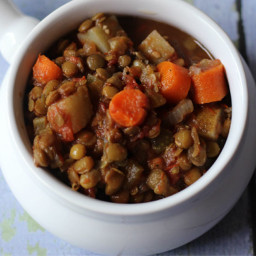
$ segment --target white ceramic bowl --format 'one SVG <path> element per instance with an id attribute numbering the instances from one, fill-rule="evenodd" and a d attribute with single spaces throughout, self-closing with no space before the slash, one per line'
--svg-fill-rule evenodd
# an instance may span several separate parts
<path id="1" fill-rule="evenodd" d="M 71 2 L 55 11 L 37 25 L 28 36 L 16 54 L 12 58 L 12 64 L 2 87 L 0 105 L 5 111 L 1 113 L 1 165 L 5 177 L 10 187 L 20 203 L 36 221 L 52 233 L 73 244 L 101 254 L 118 255 L 145 255 L 166 251 L 182 245 L 196 238 L 208 230 L 227 214 L 244 190 L 253 172 L 255 165 L 256 135 L 253 130 L 256 123 L 253 113 L 256 109 L 255 102 L 255 85 L 247 66 L 243 64 L 239 54 L 228 37 L 213 21 L 200 11 L 185 2 L 177 0 L 131 0 L 127 1 L 109 0 L 77 0 Z M 57 39 L 77 26 L 82 20 L 98 12 L 134 15 L 162 21 L 170 24 L 188 33 L 199 40 L 215 57 L 220 59 L 225 66 L 231 94 L 233 111 L 230 132 L 225 145 L 219 157 L 207 173 L 191 186 L 172 196 L 158 201 L 133 205 L 122 205 L 96 200 L 74 192 L 68 187 L 42 169 L 34 166 L 31 147 L 24 124 L 23 113 L 23 100 L 24 90 L 32 67 L 39 53 L 43 52 Z M 23 19 L 20 15 L 19 33 L 28 28 L 28 19 Z M 13 51 L 9 51 L 6 55 L 10 57 Z M 4 11 L 5 6 L 0 12 Z"/>

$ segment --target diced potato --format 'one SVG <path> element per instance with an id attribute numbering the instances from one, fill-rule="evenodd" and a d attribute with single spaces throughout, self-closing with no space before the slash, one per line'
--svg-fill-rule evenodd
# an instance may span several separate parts
<path id="1" fill-rule="evenodd" d="M 62 135 L 64 139 L 68 141 L 72 139 L 72 135 L 68 138 L 64 138 L 67 134 L 67 130 L 71 130 L 74 135 L 76 133 L 85 127 L 88 123 L 93 113 L 88 91 L 87 87 L 82 86 L 78 88 L 76 93 L 73 94 L 51 105 L 48 109 L 47 117 L 52 129 L 53 129 L 58 133 Z"/>
<path id="2" fill-rule="evenodd" d="M 154 29 L 147 37 L 139 46 L 139 50 L 143 52 L 143 53 L 152 63 L 157 64 L 170 58 L 175 52 L 174 48 L 155 30 Z"/>
<path id="3" fill-rule="evenodd" d="M 217 140 L 222 128 L 222 120 L 223 112 L 221 108 L 217 107 L 203 106 L 199 111 L 195 117 L 194 121 L 196 125 L 198 133 L 202 136 L 208 139 L 213 140 Z"/>
<path id="4" fill-rule="evenodd" d="M 78 33 L 78 38 L 83 45 L 86 41 L 90 41 L 94 42 L 99 50 L 104 53 L 108 52 L 110 48 L 108 41 L 109 37 L 110 39 L 109 35 L 107 35 L 101 27 L 95 26 L 94 27 L 90 29 L 85 33 Z"/>

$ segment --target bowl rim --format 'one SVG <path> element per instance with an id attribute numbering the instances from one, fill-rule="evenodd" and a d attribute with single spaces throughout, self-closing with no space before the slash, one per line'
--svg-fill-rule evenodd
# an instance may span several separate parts
<path id="1" fill-rule="evenodd" d="M 19 67 L 18 63 L 20 63 L 25 55 L 30 43 L 40 34 L 40 30 L 64 12 L 68 12 L 71 6 L 75 7 L 84 4 L 103 1 L 101 0 L 76 0 L 68 3 L 60 7 L 39 23 L 19 50 L 15 57 L 15 64 L 12 64 L 10 72 L 10 78 L 8 90 L 8 102 L 7 111 L 9 115 L 8 120 L 11 135 L 16 148 L 19 154 L 28 168 L 27 169 L 32 176 L 49 191 L 63 201 L 84 210 L 106 215 L 117 216 L 135 216 L 151 214 L 161 211 L 169 209 L 182 204 L 193 198 L 203 191 L 218 177 L 228 164 L 237 150 L 243 136 L 246 124 L 248 111 L 248 96 L 245 73 L 243 67 L 240 57 L 232 42 L 224 31 L 210 18 L 204 13 L 195 7 L 186 2 L 178 0 L 171 0 L 184 8 L 189 8 L 201 19 L 216 31 L 225 42 L 231 51 L 237 67 L 239 71 L 240 83 L 242 85 L 244 105 L 242 107 L 242 114 L 240 118 L 241 123 L 241 127 L 236 127 L 237 139 L 232 148 L 228 150 L 226 160 L 221 164 L 218 158 L 208 171 L 196 182 L 187 188 L 169 197 L 159 200 L 151 202 L 135 204 L 120 204 L 96 200 L 71 190 L 68 186 L 58 180 L 42 168 L 35 167 L 30 153 L 26 149 L 19 133 L 15 112 L 13 99 L 15 94 L 14 90 L 16 77 Z M 163 3 L 168 4 L 168 0 L 161 0 Z M 225 149 L 229 139 L 228 138 L 223 149 Z M 232 120 L 231 127 L 232 129 Z"/>

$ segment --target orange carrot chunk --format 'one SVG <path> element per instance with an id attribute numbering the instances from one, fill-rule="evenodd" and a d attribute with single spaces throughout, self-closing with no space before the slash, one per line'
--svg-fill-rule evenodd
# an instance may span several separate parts
<path id="1" fill-rule="evenodd" d="M 113 120 L 120 125 L 125 127 L 129 127 L 139 125 L 143 122 L 147 114 L 147 110 L 149 107 L 149 102 L 147 97 L 144 93 L 137 89 L 125 89 L 116 94 L 112 99 L 109 106 L 109 112 Z"/>
<path id="2" fill-rule="evenodd" d="M 192 84 L 191 89 L 193 101 L 198 104 L 203 104 L 213 102 L 220 101 L 227 95 L 228 91 L 227 85 L 225 77 L 225 72 L 224 67 L 220 60 L 212 60 L 204 59 L 197 64 L 190 67 L 190 72 L 192 80 Z"/>
<path id="3" fill-rule="evenodd" d="M 42 85 L 44 85 L 48 82 L 52 80 L 57 80 L 61 79 L 62 75 L 62 71 L 61 68 L 48 58 L 44 55 L 39 55 L 35 64 L 33 67 L 33 77 L 36 81 Z"/>
<path id="4" fill-rule="evenodd" d="M 161 82 L 159 90 L 169 103 L 176 104 L 181 100 L 187 97 L 188 93 L 190 89 L 191 81 L 188 70 L 185 68 L 168 61 L 165 61 L 158 64 L 157 68 L 160 74 L 160 78 Z"/>

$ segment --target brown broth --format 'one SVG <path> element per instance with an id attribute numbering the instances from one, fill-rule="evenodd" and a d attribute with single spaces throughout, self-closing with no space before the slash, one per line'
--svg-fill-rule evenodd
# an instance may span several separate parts
<path id="1" fill-rule="evenodd" d="M 133 16 L 118 16 L 118 19 L 121 26 L 127 33 L 134 43 L 135 48 L 154 30 L 156 30 L 169 41 L 169 42 L 175 49 L 179 56 L 185 60 L 186 66 L 190 66 L 191 64 L 196 63 L 203 59 L 211 59 L 213 58 L 211 54 L 199 44 L 197 40 L 188 34 L 170 25 L 161 22 L 155 21 L 149 19 L 141 18 Z M 185 46 L 189 44 L 191 48 L 189 49 Z"/>

